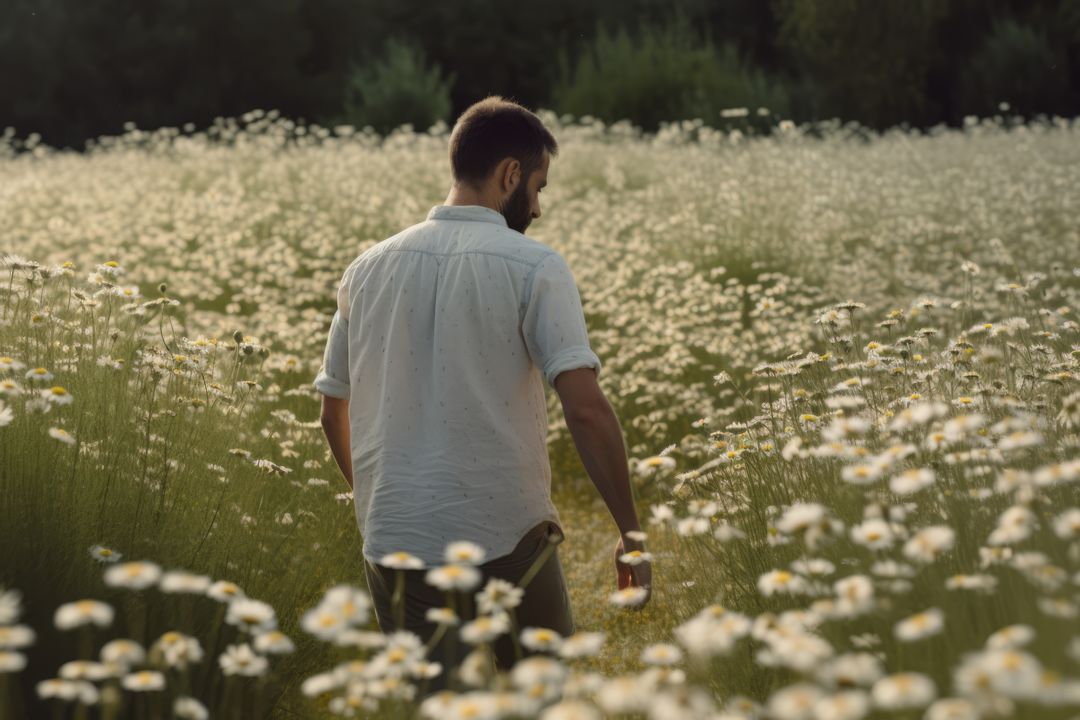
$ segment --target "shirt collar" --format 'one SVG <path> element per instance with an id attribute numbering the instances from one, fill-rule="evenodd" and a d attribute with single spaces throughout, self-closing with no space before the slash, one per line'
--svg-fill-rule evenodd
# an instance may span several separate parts
<path id="1" fill-rule="evenodd" d="M 479 205 L 437 205 L 432 207 L 427 216 L 427 220 L 456 220 L 489 222 L 508 227 L 505 217 L 500 213 L 488 207 Z"/>

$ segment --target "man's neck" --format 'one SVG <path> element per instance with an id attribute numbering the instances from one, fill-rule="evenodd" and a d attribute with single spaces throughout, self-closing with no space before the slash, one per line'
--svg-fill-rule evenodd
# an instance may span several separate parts
<path id="1" fill-rule="evenodd" d="M 499 213 L 499 208 L 493 198 L 489 197 L 486 193 L 481 193 L 466 187 L 454 185 L 451 189 L 444 203 L 446 206 L 456 206 L 469 205 L 486 207 Z"/>

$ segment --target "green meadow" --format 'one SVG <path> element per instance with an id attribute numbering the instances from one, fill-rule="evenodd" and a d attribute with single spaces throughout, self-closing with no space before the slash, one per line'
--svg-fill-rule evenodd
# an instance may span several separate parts
<path id="1" fill-rule="evenodd" d="M 0 718 L 232 718 L 275 717 L 859 719 L 1070 718 L 1080 712 L 1080 148 L 1076 121 L 970 117 L 964 127 L 874 133 L 851 123 L 778 124 L 768 137 L 681 122 L 646 136 L 630 125 L 540 114 L 561 143 L 531 236 L 561 252 L 575 273 L 604 390 L 620 419 L 655 585 L 647 605 L 617 588 L 612 552 L 618 532 L 580 463 L 553 391 L 548 395 L 552 492 L 568 537 L 559 547 L 579 636 L 528 639 L 538 650 L 505 674 L 486 672 L 482 654 L 472 657 L 447 692 L 424 696 L 424 649 L 405 633 L 382 636 L 369 606 L 351 494 L 325 444 L 314 387 L 341 273 L 357 254 L 422 218 L 449 190 L 446 126 L 377 135 L 297 124 L 258 110 L 200 132 L 129 130 L 76 155 L 3 137 L 0 168 Z"/>

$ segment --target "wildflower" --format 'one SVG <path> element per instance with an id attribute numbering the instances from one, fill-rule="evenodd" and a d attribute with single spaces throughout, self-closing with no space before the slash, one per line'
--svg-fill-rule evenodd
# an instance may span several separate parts
<path id="1" fill-rule="evenodd" d="M 0 650 L 9 650 L 18 649 L 30 646 L 35 642 L 36 636 L 35 632 L 29 625 L 0 625 Z"/>
<path id="2" fill-rule="evenodd" d="M 845 617 L 852 617 L 867 612 L 872 609 L 874 597 L 874 589 L 870 578 L 864 575 L 852 575 L 836 582 L 833 586 L 839 600 L 835 609 L 838 616 Z"/>
<path id="3" fill-rule="evenodd" d="M 40 395 L 46 400 L 56 405 L 67 405 L 73 403 L 73 396 L 62 386 L 57 385 L 50 388 L 41 390 Z"/>
<path id="4" fill-rule="evenodd" d="M 190 573 L 183 571 L 169 571 L 162 575 L 159 582 L 159 589 L 165 593 L 205 594 L 212 581 L 209 576 Z"/>
<path id="5" fill-rule="evenodd" d="M 500 635 L 509 631 L 510 627 L 509 616 L 505 612 L 492 615 L 481 615 L 462 626 L 459 630 L 460 637 L 467 644 L 474 645 L 482 642 L 486 643 L 491 642 Z"/>
<path id="6" fill-rule="evenodd" d="M 460 624 L 460 619 L 454 611 L 454 610 L 448 607 L 442 607 L 440 608 L 428 608 L 425 614 L 425 619 L 430 622 L 442 625 L 448 625 L 452 626 Z M 490 612 L 490 610 L 480 610 L 483 612 Z"/>
<path id="7" fill-rule="evenodd" d="M 295 651 L 295 645 L 291 639 L 279 630 L 272 630 L 270 631 L 256 634 L 253 641 L 254 649 L 258 652 L 264 654 L 287 654 Z"/>
<path id="8" fill-rule="evenodd" d="M 1054 531 L 1057 536 L 1065 540 L 1075 539 L 1080 537 L 1080 509 L 1076 508 L 1071 508 L 1066 510 L 1054 518 L 1053 523 Z"/>
<path id="9" fill-rule="evenodd" d="M 631 585 L 615 592 L 609 596 L 609 602 L 619 607 L 635 607 L 642 604 L 646 599 L 649 593 L 648 589 L 644 587 Z"/>
<path id="10" fill-rule="evenodd" d="M 986 648 L 991 649 L 1013 649 L 1021 647 L 1031 642 L 1035 636 L 1035 631 L 1030 625 L 1020 624 L 1014 624 L 1003 628 L 992 634 L 986 641 Z"/>
<path id="11" fill-rule="evenodd" d="M 1032 511 L 1020 504 L 1007 509 L 999 518 L 996 529 L 992 532 L 987 541 L 989 545 L 997 545 L 1014 544 L 1029 537 L 1036 524 L 1036 520 Z"/>
<path id="12" fill-rule="evenodd" d="M 219 656 L 219 664 L 224 674 L 229 675 L 259 676 L 265 673 L 269 664 L 268 659 L 255 653 L 249 644 L 245 643 L 228 645 L 224 653 Z"/>
<path id="13" fill-rule="evenodd" d="M 531 627 L 527 626 L 521 631 L 520 638 L 521 644 L 525 647 L 531 650 L 554 652 L 558 651 L 562 643 L 562 637 L 556 631 L 546 628 Z"/>
<path id="14" fill-rule="evenodd" d="M 872 695 L 875 705 L 879 708 L 887 710 L 916 708 L 923 707 L 936 698 L 937 690 L 934 681 L 922 673 L 907 672 L 887 676 L 876 681 L 871 690 Z"/>
<path id="15" fill-rule="evenodd" d="M 682 660 L 683 656 L 682 652 L 678 646 L 670 643 L 654 643 L 645 647 L 642 651 L 640 656 L 641 662 L 651 665 L 671 665 L 676 664 Z"/>
<path id="16" fill-rule="evenodd" d="M 557 651 L 561 658 L 568 659 L 598 655 L 606 639 L 606 634 L 602 632 L 578 631 L 564 639 Z"/>
<path id="17" fill-rule="evenodd" d="M 676 466 L 676 460 L 670 457 L 657 455 L 645 458 L 636 463 L 635 470 L 638 475 L 647 475 L 669 471 Z"/>
<path id="18" fill-rule="evenodd" d="M 43 367 L 37 367 L 28 370 L 24 377 L 30 380 L 37 380 L 43 382 L 47 382 L 53 379 L 53 374 Z"/>
<path id="19" fill-rule="evenodd" d="M 61 630 L 65 630 L 85 625 L 94 624 L 104 628 L 111 624 L 114 616 L 114 610 L 110 605 L 96 600 L 86 599 L 74 602 L 66 603 L 58 607 L 54 615 L 54 625 Z"/>
<path id="20" fill-rule="evenodd" d="M 774 570 L 760 576 L 757 583 L 758 590 L 765 596 L 770 596 L 776 594 L 802 594 L 808 591 L 809 586 L 805 579 L 800 576 L 785 570 Z"/>
<path id="21" fill-rule="evenodd" d="M 835 694 L 822 697 L 813 705 L 813 716 L 815 720 L 860 720 L 866 716 L 870 709 L 870 699 L 867 693 L 861 690 L 846 690 Z"/>
<path id="22" fill-rule="evenodd" d="M 632 565 L 638 565 L 644 562 L 650 562 L 654 559 L 651 553 L 638 550 L 633 550 L 619 556 L 619 561 L 625 564 Z"/>
<path id="23" fill-rule="evenodd" d="M 970 700 L 955 698 L 944 698 L 935 701 L 928 707 L 924 716 L 925 720 L 979 720 L 984 716 Z"/>
<path id="24" fill-rule="evenodd" d="M 25 655 L 21 653 L 9 650 L 0 649 L 0 674 L 20 672 L 27 667 L 27 660 Z"/>
<path id="25" fill-rule="evenodd" d="M 146 657 L 145 651 L 139 643 L 133 640 L 124 638 L 118 638 L 109 641 L 103 645 L 99 652 L 101 661 L 108 664 L 124 668 L 126 672 L 131 666 L 143 663 Z"/>
<path id="26" fill-rule="evenodd" d="M 818 681 L 824 685 L 835 688 L 853 687 L 857 686 L 868 687 L 884 675 L 882 661 L 876 656 L 867 652 L 857 652 L 840 655 L 819 666 L 815 671 Z"/>
<path id="27" fill-rule="evenodd" d="M 868 463 L 858 463 L 844 466 L 841 471 L 841 478 L 846 482 L 857 485 L 864 485 L 872 483 L 880 478 L 885 467 L 879 462 L 872 462 Z"/>
<path id="28" fill-rule="evenodd" d="M 934 561 L 938 556 L 952 548 L 955 541 L 955 532 L 949 526 L 930 526 L 920 530 L 910 539 L 905 544 L 903 550 L 904 555 L 910 559 L 926 563 Z"/>
<path id="29" fill-rule="evenodd" d="M 503 579 L 492 577 L 481 591 L 475 594 L 479 613 L 493 613 L 497 610 L 508 610 L 520 605 L 525 590 Z"/>
<path id="30" fill-rule="evenodd" d="M 184 695 L 180 695 L 175 698 L 173 705 L 173 712 L 179 720 L 206 720 L 210 717 L 208 709 L 197 699 L 193 697 Z"/>
<path id="31" fill-rule="evenodd" d="M 873 518 L 851 528 L 850 533 L 853 541 L 872 550 L 887 549 L 893 545 L 895 538 L 890 524 L 884 520 Z"/>
<path id="32" fill-rule="evenodd" d="M 407 552 L 401 551 L 384 555 L 379 561 L 380 564 L 391 569 L 422 569 L 424 565 L 423 561 Z M 313 480 L 309 480 L 310 485 Z"/>
<path id="33" fill-rule="evenodd" d="M 932 608 L 907 618 L 897 623 L 894 628 L 894 633 L 899 640 L 906 641 L 913 641 L 939 634 L 944 626 L 944 613 L 938 608 Z"/>
<path id="34" fill-rule="evenodd" d="M 826 510 L 823 505 L 816 503 L 795 503 L 787 509 L 776 525 L 780 531 L 789 534 L 803 531 L 812 526 L 820 524 L 826 518 Z"/>
<path id="35" fill-rule="evenodd" d="M 945 584 L 946 588 L 951 590 L 958 589 L 970 589 L 988 592 L 992 591 L 997 585 L 997 578 L 991 575 L 971 575 L 957 574 L 947 579 Z"/>
<path id="36" fill-rule="evenodd" d="M 825 695 L 823 691 L 812 683 L 801 682 L 781 689 L 772 694 L 768 701 L 769 715 L 777 720 L 810 720 L 813 716 L 814 707 Z"/>
<path id="37" fill-rule="evenodd" d="M 907 470 L 893 477 L 890 481 L 890 489 L 894 494 L 901 495 L 906 495 L 915 493 L 931 485 L 935 482 L 935 474 L 930 468 L 916 468 Z"/>
<path id="38" fill-rule="evenodd" d="M 425 576 L 426 583 L 444 591 L 457 590 L 467 592 L 472 591 L 478 585 L 482 578 L 480 571 L 470 565 L 449 564 L 428 570 Z"/>
<path id="39" fill-rule="evenodd" d="M 48 433 L 51 437 L 65 443 L 65 444 L 72 445 L 75 443 L 75 439 L 72 435 L 62 428 L 56 427 L 50 427 Z"/>
<path id="40" fill-rule="evenodd" d="M 2 399 L 0 402 L 0 427 L 4 427 L 12 423 L 14 419 L 14 414 L 12 410 L 6 406 Z"/>
<path id="41" fill-rule="evenodd" d="M 150 670 L 143 670 L 127 674 L 121 679 L 121 684 L 125 689 L 138 692 L 153 691 L 163 690 L 165 686 L 165 678 L 163 674 L 159 672 Z"/>
<path id="42" fill-rule="evenodd" d="M 185 669 L 189 663 L 202 661 L 203 651 L 198 639 L 176 631 L 169 631 L 160 636 L 150 648 L 150 656 L 155 659 L 155 663 L 161 663 L 171 668 Z"/>
<path id="43" fill-rule="evenodd" d="M 160 566 L 154 563 L 146 561 L 134 561 L 112 566 L 104 572 L 104 581 L 106 585 L 113 587 L 121 587 L 134 590 L 141 590 L 156 584 L 160 579 L 162 572 Z"/>
<path id="44" fill-rule="evenodd" d="M 230 602 L 236 598 L 240 598 L 245 596 L 242 590 L 236 584 L 229 581 L 221 580 L 215 582 L 207 589 L 206 594 L 209 597 L 220 602 Z"/>
<path id="45" fill-rule="evenodd" d="M 462 563 L 468 565 L 478 565 L 483 562 L 486 554 L 484 549 L 475 543 L 468 541 L 456 541 L 448 544 L 445 549 L 445 559 L 447 563 Z"/>
<path id="46" fill-rule="evenodd" d="M 95 560 L 103 564 L 108 564 L 117 562 L 122 558 L 122 554 L 108 547 L 101 545 L 94 545 L 89 550 L 91 557 Z"/>
<path id="47" fill-rule="evenodd" d="M 229 603 L 225 619 L 226 624 L 234 625 L 245 632 L 256 633 L 276 629 L 277 625 L 276 611 L 268 604 L 258 600 L 247 598 L 239 598 Z"/>

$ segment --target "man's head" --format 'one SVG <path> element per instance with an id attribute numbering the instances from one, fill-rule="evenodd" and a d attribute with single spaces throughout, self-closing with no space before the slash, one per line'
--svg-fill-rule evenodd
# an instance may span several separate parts
<path id="1" fill-rule="evenodd" d="M 540 189 L 546 184 L 550 157 L 557 155 L 558 147 L 555 139 L 535 114 L 518 104 L 498 96 L 490 96 L 469 107 L 458 119 L 450 135 L 449 150 L 451 169 L 455 185 L 467 187 L 478 195 L 490 199 L 505 218 L 509 227 L 523 233 L 530 222 L 541 215 L 538 197 Z"/>

